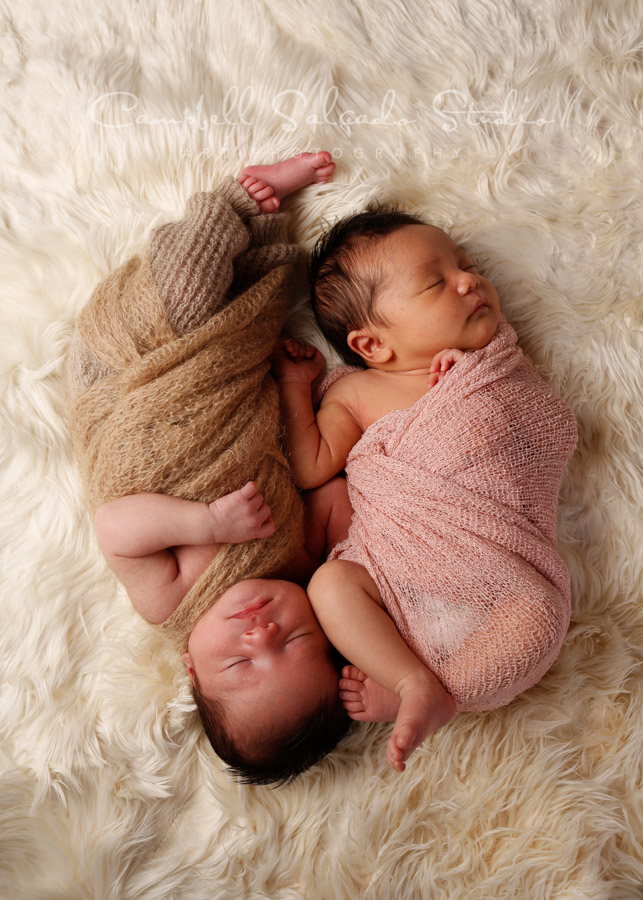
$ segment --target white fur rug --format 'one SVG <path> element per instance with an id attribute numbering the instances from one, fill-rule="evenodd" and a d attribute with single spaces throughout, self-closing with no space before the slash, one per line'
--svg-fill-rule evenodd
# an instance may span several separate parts
<path id="1" fill-rule="evenodd" d="M 0 266 L 2 273 L 1 469 L 2 535 L 0 894 L 3 898 L 145 898 L 325 898 L 492 900 L 627 900 L 643 896 L 642 657 L 641 300 L 643 289 L 642 2 L 451 0 L 287 0 L 103 2 L 12 0 L 1 7 Z M 269 161 L 315 147 L 330 149 L 338 165 L 332 184 L 307 189 L 291 203 L 293 235 L 308 248 L 327 221 L 376 199 L 400 198 L 463 241 L 495 284 L 523 347 L 576 413 L 581 441 L 563 482 L 559 512 L 560 549 L 572 572 L 573 620 L 561 657 L 542 683 L 506 708 L 486 715 L 463 714 L 429 740 L 402 776 L 385 767 L 386 726 L 360 727 L 334 755 L 282 791 L 242 787 L 225 777 L 201 734 L 179 659 L 167 655 L 132 609 L 99 554 L 90 519 L 82 507 L 65 424 L 62 363 L 77 312 L 100 279 L 139 247 L 152 226 L 180 214 L 187 198 L 249 162 Z M 302 337 L 313 334 L 310 318 L 300 309 L 293 326 Z"/>

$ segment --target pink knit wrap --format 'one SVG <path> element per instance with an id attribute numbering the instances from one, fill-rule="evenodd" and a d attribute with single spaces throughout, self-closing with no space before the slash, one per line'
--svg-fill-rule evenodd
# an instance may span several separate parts
<path id="1" fill-rule="evenodd" d="M 442 380 L 410 408 L 393 411 L 370 426 L 350 453 L 345 471 L 354 514 L 349 535 L 330 555 L 362 564 L 376 583 L 386 607 L 406 643 L 440 679 L 462 710 L 488 710 L 504 705 L 539 680 L 558 656 L 570 621 L 570 576 L 556 549 L 556 509 L 561 477 L 577 442 L 576 422 L 568 405 L 547 386 L 518 346 L 515 330 L 502 318 L 495 336 L 485 348 L 465 354 Z"/>

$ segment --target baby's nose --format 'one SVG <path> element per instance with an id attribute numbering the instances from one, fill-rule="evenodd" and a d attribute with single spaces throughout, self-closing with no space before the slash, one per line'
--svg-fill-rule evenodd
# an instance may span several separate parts
<path id="1" fill-rule="evenodd" d="M 268 646 L 273 643 L 277 636 L 279 629 L 275 622 L 269 622 L 262 625 L 258 624 L 255 625 L 244 632 L 244 639 L 258 646 Z"/>
<path id="2" fill-rule="evenodd" d="M 464 296 L 472 289 L 478 286 L 480 282 L 476 275 L 470 272 L 461 272 L 458 277 L 457 290 L 460 295 Z"/>

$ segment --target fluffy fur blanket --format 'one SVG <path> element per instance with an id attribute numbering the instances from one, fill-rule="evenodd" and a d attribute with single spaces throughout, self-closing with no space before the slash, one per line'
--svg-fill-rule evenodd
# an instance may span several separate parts
<path id="1" fill-rule="evenodd" d="M 64 2 L 47 5 L 11 0 L 1 10 L 0 263 L 3 274 L 0 463 L 2 586 L 0 730 L 0 894 L 9 898 L 124 898 L 443 898 L 447 900 L 633 900 L 643 886 L 642 731 L 643 561 L 639 515 L 643 499 L 640 458 L 642 248 L 640 2 L 504 4 L 496 0 L 395 0 L 387 4 L 301 0 L 127 4 Z M 540 683 L 503 709 L 462 714 L 428 741 L 401 776 L 385 767 L 386 726 L 359 727 L 329 759 L 282 791 L 242 787 L 227 779 L 202 736 L 181 663 L 139 619 L 101 558 L 81 494 L 64 419 L 63 361 L 76 317 L 98 281 L 142 247 L 155 226 L 179 217 L 189 196 L 245 165 L 319 147 L 330 149 L 338 165 L 334 180 L 291 199 L 292 236 L 309 248 L 324 224 L 375 199 L 398 200 L 452 232 L 498 288 L 502 308 L 539 373 L 572 406 L 580 441 L 563 479 L 558 515 L 558 549 L 571 574 L 571 625 L 558 660 Z M 292 331 L 319 343 L 302 292 Z"/>

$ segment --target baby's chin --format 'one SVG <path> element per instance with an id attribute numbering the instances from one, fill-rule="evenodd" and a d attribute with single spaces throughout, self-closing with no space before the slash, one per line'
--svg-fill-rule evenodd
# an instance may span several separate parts
<path id="1" fill-rule="evenodd" d="M 274 583 L 266 579 L 249 579 L 237 583 L 228 588 L 213 604 L 210 611 L 215 611 L 214 618 L 227 618 L 235 615 L 244 609 L 272 598 L 274 593 Z"/>
<path id="2" fill-rule="evenodd" d="M 481 349 L 490 343 L 497 331 L 500 321 L 500 314 L 491 308 L 488 313 L 480 316 L 477 322 L 473 323 L 472 336 L 469 345 L 466 349 L 470 351 Z"/>

